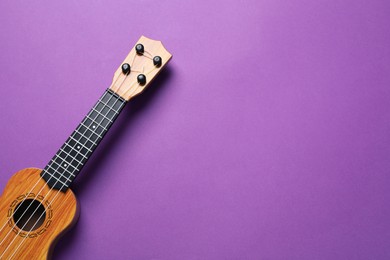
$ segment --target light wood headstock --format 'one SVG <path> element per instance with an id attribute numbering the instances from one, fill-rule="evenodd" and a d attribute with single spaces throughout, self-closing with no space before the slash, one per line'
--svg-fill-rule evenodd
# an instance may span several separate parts
<path id="1" fill-rule="evenodd" d="M 141 93 L 157 75 L 168 62 L 172 56 L 164 47 L 160 41 L 156 41 L 143 36 L 142 36 L 127 56 L 121 65 L 116 71 L 113 78 L 113 82 L 109 88 L 128 101 L 133 97 Z"/>

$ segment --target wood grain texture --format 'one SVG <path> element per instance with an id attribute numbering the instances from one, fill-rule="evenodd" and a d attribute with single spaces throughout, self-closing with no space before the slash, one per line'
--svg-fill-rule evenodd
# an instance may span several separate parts
<path id="1" fill-rule="evenodd" d="M 165 66 L 173 56 L 166 50 L 161 41 L 152 40 L 142 35 L 136 44 L 136 45 L 140 43 L 144 46 L 145 51 L 143 55 L 137 55 L 135 48 L 133 48 L 119 67 L 114 74 L 113 81 L 109 89 L 111 89 L 127 101 L 133 97 L 141 93 L 152 81 Z M 129 75 L 123 75 L 121 67 L 125 62 L 131 65 L 131 71 Z M 146 77 L 146 84 L 142 86 L 137 82 L 137 76 L 143 73 Z M 157 67 L 153 64 L 153 56 L 159 56 L 162 58 L 162 62 L 161 66 Z"/>
<path id="2" fill-rule="evenodd" d="M 58 192 L 50 189 L 40 177 L 41 169 L 29 168 L 17 172 L 8 182 L 0 199 L 0 228 L 6 223 L 0 233 L 0 253 L 1 259 L 46 259 L 50 257 L 51 251 L 59 237 L 75 223 L 78 217 L 78 208 L 77 201 L 73 193 L 70 189 L 65 193 Z M 36 230 L 29 232 L 22 231 L 14 225 L 13 219 L 9 217 L 13 212 L 15 208 L 26 197 L 33 200 L 35 196 L 44 205 L 46 210 L 46 215 L 44 223 Z"/>

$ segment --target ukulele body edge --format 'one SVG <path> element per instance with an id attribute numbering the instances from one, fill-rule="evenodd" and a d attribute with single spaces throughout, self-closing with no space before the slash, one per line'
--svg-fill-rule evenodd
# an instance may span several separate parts
<path id="1" fill-rule="evenodd" d="M 70 189 L 65 192 L 61 192 L 57 190 L 52 190 L 40 176 L 42 169 L 32 168 L 28 168 L 19 171 L 10 178 L 0 198 L 0 259 L 45 259 L 49 258 L 56 243 L 61 236 L 77 222 L 79 212 L 79 208 L 76 197 Z"/>

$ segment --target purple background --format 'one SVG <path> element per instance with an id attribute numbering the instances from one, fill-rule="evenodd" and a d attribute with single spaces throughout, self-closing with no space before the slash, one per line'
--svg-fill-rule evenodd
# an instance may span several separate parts
<path id="1" fill-rule="evenodd" d="M 43 167 L 109 85 L 115 70 L 141 35 L 160 40 L 174 56 L 168 68 L 145 93 L 130 103 L 74 186 L 82 208 L 79 224 L 59 242 L 54 255 L 55 259 L 390 259 L 390 118 L 390 1 L 295 0 L 291 1 L 151 1 L 29 1 L 1 0 L 0 5 L 0 120 L 0 190 L 16 170 L 30 166 Z"/>

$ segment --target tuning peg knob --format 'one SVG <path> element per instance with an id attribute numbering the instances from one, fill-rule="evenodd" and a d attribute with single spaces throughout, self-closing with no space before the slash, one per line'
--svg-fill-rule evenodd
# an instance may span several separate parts
<path id="1" fill-rule="evenodd" d="M 160 67 L 162 64 L 162 60 L 160 56 L 155 56 L 153 59 L 153 63 L 156 67 Z"/>
<path id="2" fill-rule="evenodd" d="M 136 53 L 140 55 L 142 55 L 144 52 L 144 46 L 141 44 L 137 44 L 135 47 Z"/>
<path id="3" fill-rule="evenodd" d="M 122 68 L 122 70 L 123 74 L 128 75 L 129 75 L 131 70 L 131 66 L 127 63 L 124 63 L 121 68 Z"/>
<path id="4" fill-rule="evenodd" d="M 145 85 L 146 81 L 146 76 L 144 74 L 140 74 L 137 76 L 137 80 L 140 85 Z"/>

